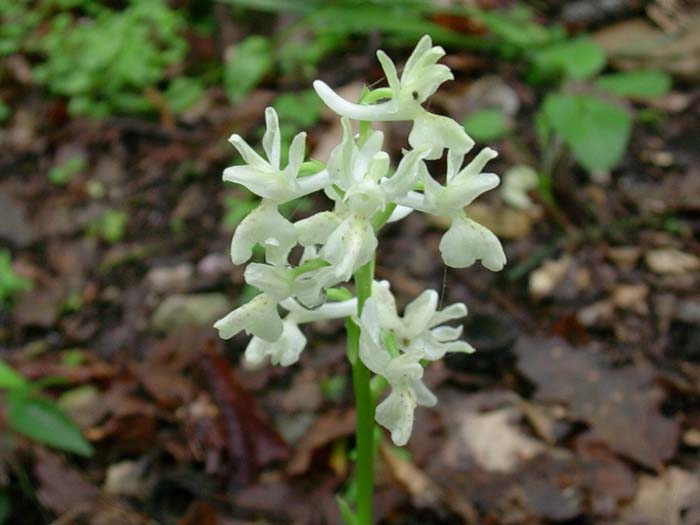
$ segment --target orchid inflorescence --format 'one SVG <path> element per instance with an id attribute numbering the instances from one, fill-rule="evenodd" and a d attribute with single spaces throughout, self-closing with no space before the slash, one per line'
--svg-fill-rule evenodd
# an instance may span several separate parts
<path id="1" fill-rule="evenodd" d="M 472 352 L 474 348 L 460 339 L 462 327 L 444 326 L 446 322 L 464 317 L 468 311 L 462 302 L 438 309 L 438 292 L 427 289 L 409 304 L 400 317 L 388 281 L 373 281 L 369 298 L 362 304 L 345 289 L 337 286 L 349 281 L 360 268 L 374 260 L 378 244 L 377 233 L 385 223 L 399 221 L 415 210 L 450 219 L 452 223 L 438 245 L 445 265 L 463 269 L 478 260 L 491 271 L 501 270 L 507 259 L 496 235 L 468 217 L 465 209 L 475 198 L 499 185 L 499 176 L 481 171 L 497 153 L 485 147 L 463 168 L 464 157 L 474 144 L 461 125 L 448 117 L 431 114 L 422 105 L 442 83 L 453 78 L 450 68 L 436 62 L 446 53 L 426 35 L 422 38 L 408 60 L 400 77 L 392 60 L 380 50 L 377 55 L 390 87 L 365 92 L 362 103 L 354 104 L 342 98 L 320 80 L 313 87 L 324 102 L 342 118 L 343 141 L 334 148 L 325 166 L 317 161 L 304 162 L 306 133 L 299 133 L 292 139 L 286 167 L 281 167 L 281 134 L 276 111 L 270 107 L 265 110 L 266 128 L 262 143 L 266 159 L 261 156 L 236 133 L 229 139 L 246 163 L 225 169 L 223 180 L 242 185 L 261 198 L 260 205 L 241 222 L 234 234 L 231 246 L 232 261 L 240 266 L 250 260 L 255 244 L 264 248 L 264 262 L 249 262 L 244 273 L 245 282 L 263 292 L 215 323 L 221 337 L 227 340 L 243 330 L 253 336 L 245 351 L 245 362 L 257 366 L 269 359 L 272 364 L 291 365 L 297 361 L 307 341 L 298 324 L 327 319 L 350 318 L 360 327 L 359 358 L 370 371 L 384 378 L 392 391 L 376 408 L 376 422 L 390 430 L 396 445 L 405 445 L 411 433 L 416 405 L 433 406 L 437 399 L 422 382 L 423 363 L 440 359 L 448 352 Z M 413 121 L 408 141 L 410 146 L 392 173 L 389 155 L 382 150 L 383 132 L 370 128 L 369 123 L 384 121 Z M 281 214 L 278 206 L 321 190 L 335 203 L 333 208 L 293 223 Z M 447 170 L 444 185 L 432 177 L 424 161 L 440 158 L 445 154 Z M 294 248 L 301 246 L 301 256 L 297 264 L 289 262 Z M 360 134 L 353 133 L 349 119 L 361 121 Z"/>

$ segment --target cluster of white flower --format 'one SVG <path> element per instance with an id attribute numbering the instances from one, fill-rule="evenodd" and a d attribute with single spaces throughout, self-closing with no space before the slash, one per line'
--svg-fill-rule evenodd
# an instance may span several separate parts
<path id="1" fill-rule="evenodd" d="M 307 341 L 297 324 L 318 320 L 357 316 L 357 300 L 326 301 L 327 290 L 350 280 L 354 272 L 373 259 L 377 246 L 376 230 L 385 223 L 400 220 L 415 210 L 452 219 L 451 225 L 439 245 L 446 266 L 464 268 L 479 260 L 492 271 L 500 270 L 506 261 L 502 246 L 494 234 L 468 217 L 464 210 L 475 198 L 499 185 L 498 175 L 482 172 L 485 164 L 497 154 L 487 147 L 462 169 L 465 155 L 475 145 L 460 125 L 447 117 L 431 114 L 420 105 L 445 81 L 454 78 L 448 67 L 436 63 L 445 53 L 425 35 L 409 58 L 399 79 L 394 63 L 381 50 L 377 54 L 390 86 L 385 101 L 366 105 L 347 102 L 320 80 L 313 84 L 318 94 L 329 107 L 342 117 L 343 140 L 332 152 L 324 169 L 308 175 L 304 167 L 306 133 L 297 133 L 290 146 L 287 167 L 280 167 L 281 139 L 277 115 L 271 107 L 265 111 L 267 129 L 262 141 L 267 160 L 261 157 L 237 134 L 230 139 L 247 164 L 225 169 L 224 180 L 240 184 L 263 199 L 236 229 L 230 251 L 234 264 L 247 263 L 256 244 L 264 247 L 265 263 L 249 263 L 245 271 L 245 281 L 263 292 L 214 324 L 223 339 L 244 331 L 254 336 L 246 349 L 246 361 L 256 366 L 268 358 L 274 364 L 289 365 L 296 362 Z M 438 360 L 447 352 L 473 352 L 473 348 L 459 339 L 462 329 L 439 325 L 466 315 L 466 305 L 459 303 L 437 311 L 438 293 L 429 289 L 407 306 L 403 317 L 399 316 L 387 282 L 374 282 L 372 294 L 357 322 L 361 329 L 359 357 L 371 371 L 385 378 L 391 387 L 390 395 L 377 407 L 376 420 L 391 431 L 394 443 L 404 445 L 411 432 L 416 405 L 433 406 L 437 400 L 421 381 L 423 371 L 422 360 Z M 368 122 L 407 120 L 414 123 L 408 140 L 412 150 L 405 152 L 395 171 L 391 172 L 389 156 L 382 150 L 383 134 L 375 129 L 355 136 L 348 118 Z M 280 214 L 278 206 L 321 189 L 334 203 L 334 208 L 293 223 Z M 447 169 L 444 186 L 431 176 L 424 161 L 440 158 L 446 149 Z M 289 262 L 293 247 L 304 248 L 297 265 Z M 281 319 L 279 306 L 289 313 Z"/>

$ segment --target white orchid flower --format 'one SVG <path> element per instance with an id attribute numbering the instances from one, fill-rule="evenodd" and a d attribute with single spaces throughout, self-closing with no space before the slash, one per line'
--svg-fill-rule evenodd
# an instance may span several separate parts
<path id="1" fill-rule="evenodd" d="M 446 53 L 442 47 L 433 45 L 429 36 L 425 35 L 420 41 L 406 63 L 400 79 L 393 61 L 381 50 L 377 52 L 378 59 L 385 73 L 391 92 L 391 100 L 370 105 L 354 104 L 337 95 L 327 84 L 319 80 L 314 82 L 314 88 L 324 103 L 339 115 L 362 121 L 395 121 L 414 120 L 414 126 L 409 137 L 409 143 L 414 149 L 425 144 L 432 145 L 426 158 L 435 159 L 440 157 L 443 149 L 448 148 L 465 153 L 473 147 L 474 141 L 467 135 L 462 126 L 447 117 L 431 114 L 421 106 L 437 89 L 444 82 L 454 78 L 448 67 L 436 63 Z"/>
<path id="2" fill-rule="evenodd" d="M 239 134 L 232 135 L 229 140 L 238 151 L 246 163 L 245 165 L 228 167 L 224 171 L 223 180 L 243 185 L 254 194 L 277 204 L 281 204 L 319 190 L 328 184 L 328 173 L 324 170 L 314 175 L 298 178 L 304 159 L 305 151 L 306 133 L 301 132 L 293 138 L 289 151 L 289 162 L 285 168 L 281 170 L 281 135 L 277 113 L 271 106 L 265 109 L 266 131 L 262 141 L 267 160 L 263 159 Z"/>
<path id="3" fill-rule="evenodd" d="M 434 406 L 437 402 L 436 396 L 422 383 L 423 368 L 419 361 L 425 357 L 421 350 L 415 350 L 395 356 L 381 343 L 381 328 L 378 310 L 375 298 L 371 297 L 365 303 L 361 319 L 357 321 L 361 329 L 359 353 L 360 359 L 372 372 L 385 378 L 391 387 L 390 394 L 376 407 L 375 420 L 391 432 L 392 440 L 398 447 L 406 444 L 411 434 L 414 421 L 414 411 L 417 406 Z"/>
<path id="4" fill-rule="evenodd" d="M 463 327 L 439 326 L 444 323 L 465 317 L 468 313 L 465 303 L 454 303 L 441 310 L 437 310 L 439 298 L 436 290 L 426 290 L 406 306 L 403 317 L 398 315 L 395 300 L 387 281 L 374 281 L 371 293 L 376 302 L 380 326 L 391 332 L 398 348 L 407 353 L 420 351 L 427 360 L 434 361 L 442 358 L 447 353 L 474 353 L 474 349 L 470 344 L 460 339 Z"/>
<path id="5" fill-rule="evenodd" d="M 406 197 L 397 200 L 400 205 L 435 215 L 452 218 L 452 224 L 441 240 L 440 249 L 443 260 L 447 266 L 458 268 L 468 267 L 476 261 L 481 260 L 484 266 L 493 271 L 500 271 L 506 263 L 505 254 L 499 240 L 491 231 L 469 218 L 463 209 L 470 204 L 480 195 L 498 186 L 500 177 L 492 173 L 482 173 L 485 164 L 498 155 L 491 148 L 484 148 L 465 168 L 459 169 L 464 156 L 450 150 L 447 166 L 447 183 L 443 186 L 429 176 L 423 177 L 424 193 L 410 192 Z"/>
<path id="6" fill-rule="evenodd" d="M 250 368 L 258 368 L 263 365 L 266 359 L 273 365 L 289 366 L 297 362 L 301 353 L 306 345 L 306 339 L 298 324 L 327 319 L 334 319 L 348 317 L 356 311 L 357 305 L 356 299 L 337 302 L 327 303 L 316 309 L 306 309 L 291 298 L 282 302 L 282 306 L 290 312 L 282 322 L 283 327 L 281 335 L 277 340 L 270 342 L 256 336 L 251 339 L 245 351 L 244 360 L 245 365 Z"/>

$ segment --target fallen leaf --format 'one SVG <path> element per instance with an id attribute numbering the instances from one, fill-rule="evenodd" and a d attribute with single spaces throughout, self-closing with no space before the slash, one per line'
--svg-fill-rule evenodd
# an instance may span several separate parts
<path id="1" fill-rule="evenodd" d="M 539 300 L 549 297 L 553 294 L 555 290 L 564 280 L 568 271 L 572 266 L 573 260 L 570 256 L 566 255 L 561 258 L 556 260 L 547 260 L 543 262 L 541 266 L 532 272 L 529 277 L 528 289 L 530 294 L 534 299 Z"/>
<path id="2" fill-rule="evenodd" d="M 294 476 L 303 474 L 308 470 L 311 464 L 313 455 L 316 451 L 326 446 L 339 438 L 346 437 L 353 434 L 355 427 L 355 411 L 345 411 L 333 410 L 319 416 L 314 423 L 299 441 L 286 468 L 288 474 Z"/>
<path id="3" fill-rule="evenodd" d="M 612 64 L 625 70 L 658 69 L 692 80 L 700 79 L 700 11 L 696 9 L 684 15 L 684 24 L 679 30 L 669 33 L 655 27 L 650 21 L 640 18 L 630 19 L 607 26 L 593 35 L 595 39 L 607 52 L 611 59 Z"/>
<path id="4" fill-rule="evenodd" d="M 700 271 L 700 258 L 692 254 L 686 253 L 676 249 L 670 248 L 661 249 L 649 250 L 645 255 L 645 261 L 648 267 L 656 273 L 666 275 L 677 275 Z"/>
<path id="5" fill-rule="evenodd" d="M 634 501 L 624 510 L 623 515 L 626 523 L 630 525 L 697 525 L 696 521 L 689 521 L 685 519 L 690 509 L 700 507 L 700 480 L 697 473 L 688 472 L 677 467 L 671 467 L 660 477 L 642 475 L 639 482 L 639 487 Z"/>
<path id="6" fill-rule="evenodd" d="M 0 188 L 0 238 L 11 241 L 14 245 L 20 248 L 25 247 L 32 243 L 35 237 L 34 232 L 27 218 L 24 205 Z"/>
<path id="7" fill-rule="evenodd" d="M 236 377 L 230 363 L 221 355 L 218 341 L 210 340 L 206 343 L 201 365 L 209 385 L 209 389 L 222 417 L 227 439 L 227 448 L 231 465 L 231 482 L 235 484 L 250 482 L 256 475 L 260 468 L 274 461 L 286 460 L 289 454 L 287 446 L 272 425 L 269 419 L 263 412 L 257 401 Z"/>
<path id="8" fill-rule="evenodd" d="M 432 508 L 439 511 L 441 505 L 447 505 L 452 510 L 463 518 L 465 524 L 471 525 L 478 523 L 478 515 L 472 504 L 468 501 L 457 491 L 447 494 L 428 476 L 412 462 L 400 457 L 386 441 L 382 441 L 379 448 L 380 455 L 394 480 L 406 489 L 411 496 L 415 506 Z"/>
<path id="9" fill-rule="evenodd" d="M 34 470 L 40 485 L 37 494 L 39 501 L 46 507 L 59 514 L 84 505 L 91 505 L 99 496 L 100 492 L 98 488 L 89 482 L 78 472 L 67 466 L 60 457 L 43 451 L 38 455 Z"/>
<path id="10" fill-rule="evenodd" d="M 465 411 L 457 416 L 455 420 L 457 424 L 455 430 L 458 436 L 453 442 L 457 441 L 464 449 L 455 453 L 466 453 L 472 461 L 482 469 L 489 472 L 510 472 L 514 470 L 523 462 L 545 451 L 546 447 L 543 443 L 525 434 L 517 425 L 517 421 L 521 415 L 512 407 L 506 407 L 481 413 L 474 411 Z"/>
<path id="11" fill-rule="evenodd" d="M 611 369 L 606 368 L 585 348 L 573 348 L 560 339 L 540 339 L 523 337 L 518 342 L 516 349 L 519 370 L 537 385 L 537 400 L 566 403 L 573 417 L 589 423 L 595 436 L 609 445 L 611 449 L 650 468 L 660 469 L 663 462 L 674 455 L 679 435 L 679 423 L 661 415 L 658 410 L 664 394 L 653 382 L 653 374 L 640 366 Z"/>

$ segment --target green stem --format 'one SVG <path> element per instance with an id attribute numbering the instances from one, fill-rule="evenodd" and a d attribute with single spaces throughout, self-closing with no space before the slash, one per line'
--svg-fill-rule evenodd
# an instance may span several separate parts
<path id="1" fill-rule="evenodd" d="M 352 365 L 356 412 L 356 475 L 357 491 L 356 508 L 358 523 L 362 525 L 372 525 L 372 517 L 374 482 L 374 418 L 375 408 L 371 388 L 371 374 L 359 357 L 359 343 L 360 327 L 349 318 L 347 325 L 348 329 L 348 356 Z M 357 271 L 354 276 L 356 286 L 358 302 L 358 316 L 361 315 L 364 304 L 371 295 L 371 291 L 374 271 L 374 261 L 372 260 Z"/>

